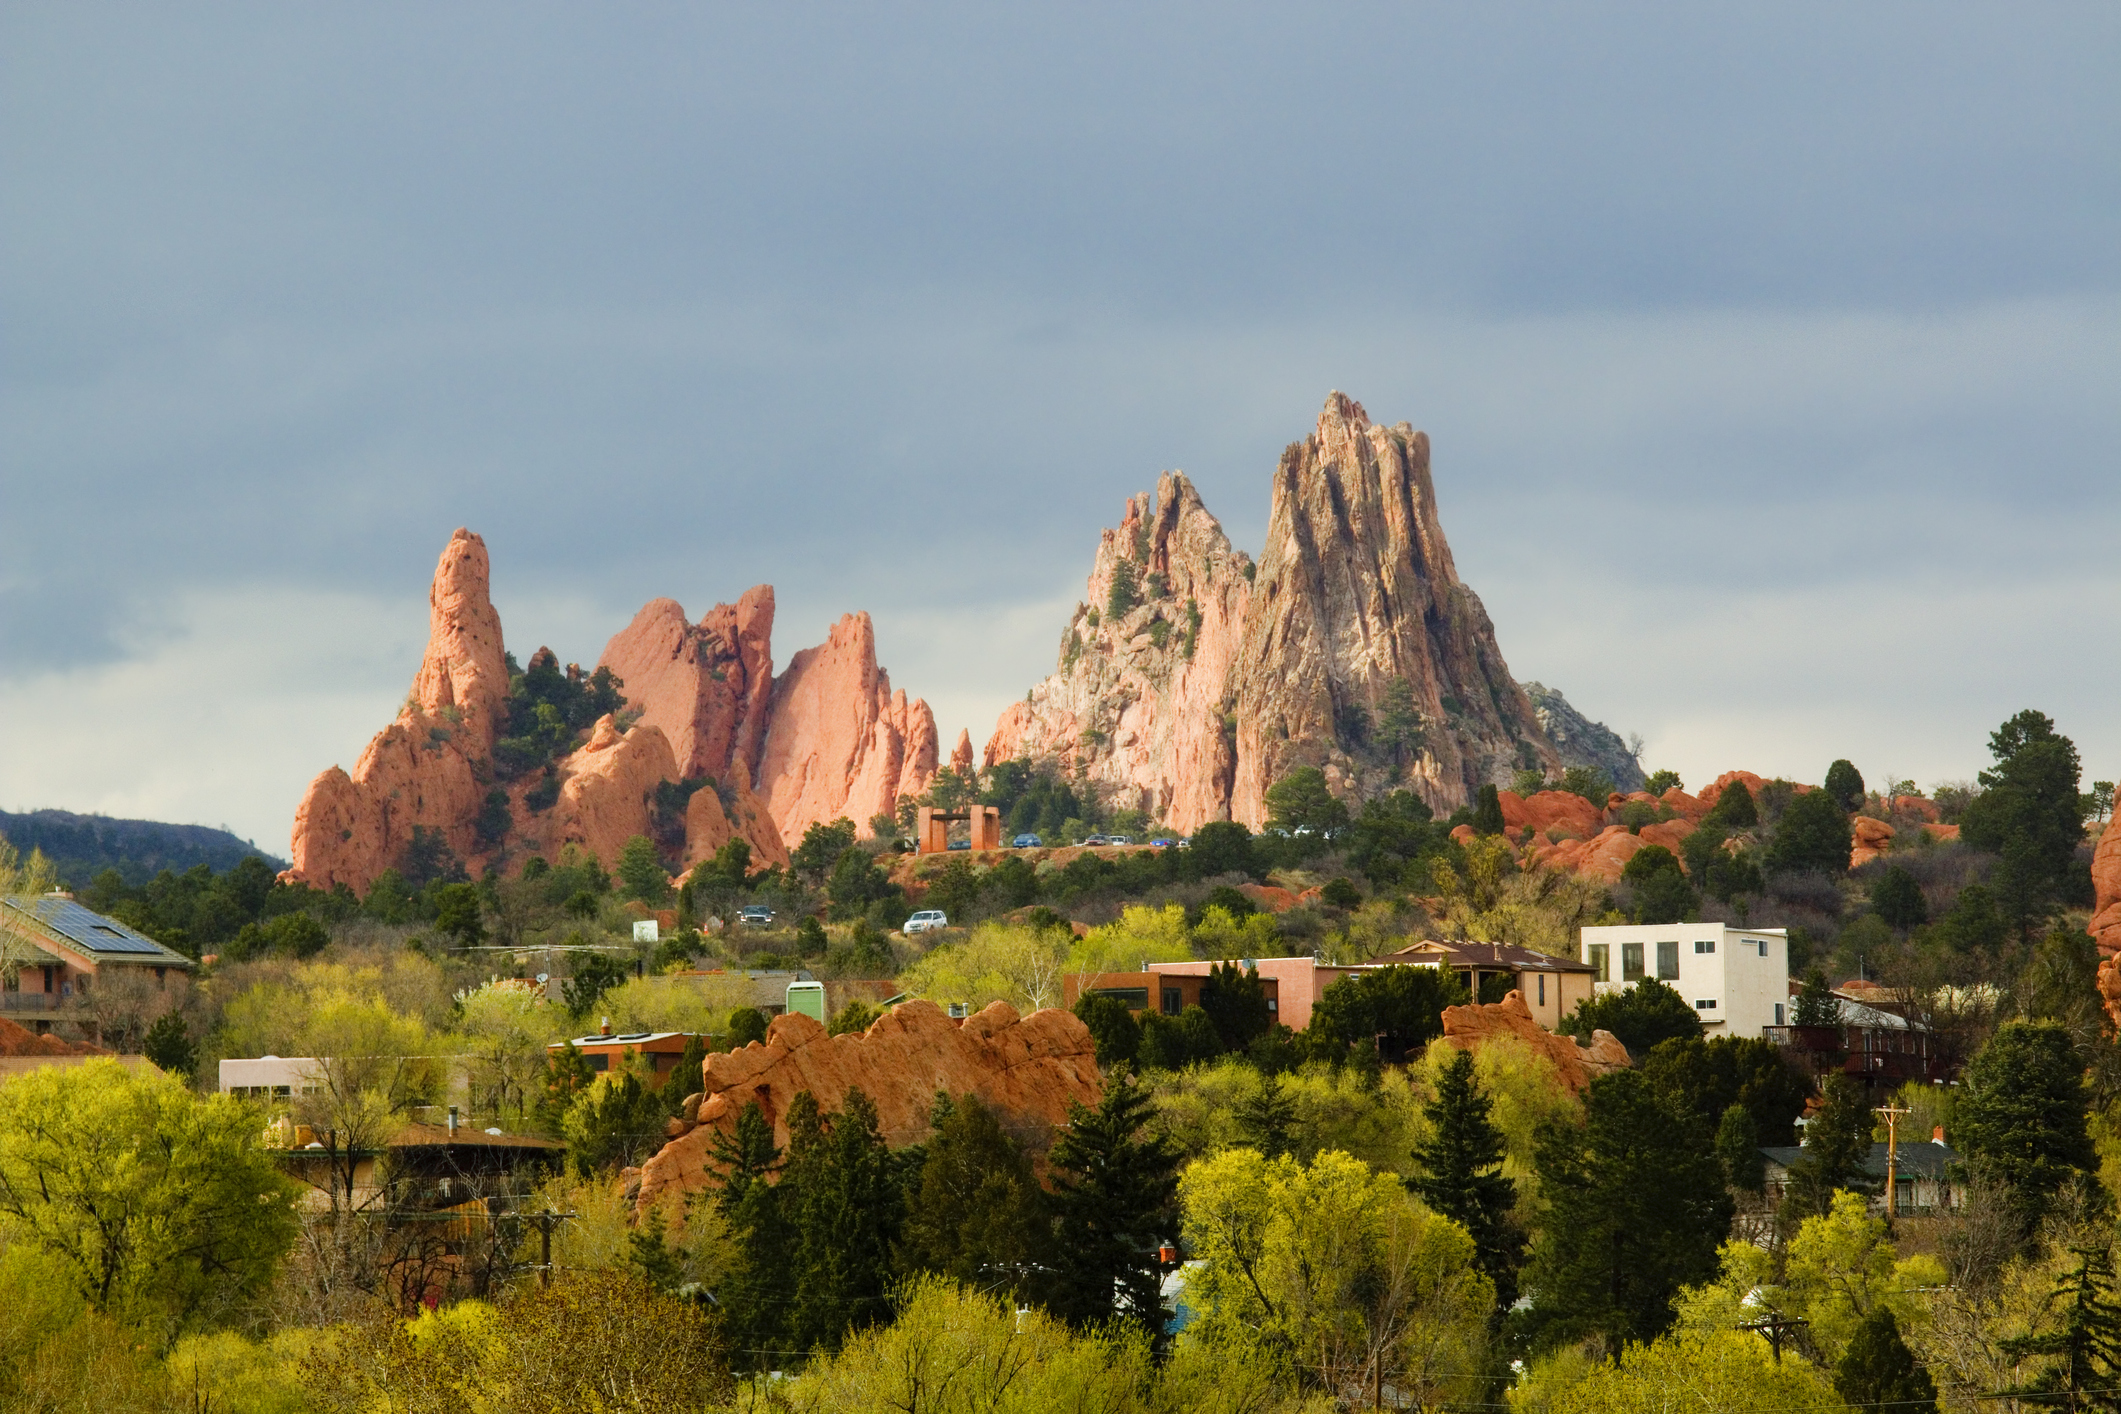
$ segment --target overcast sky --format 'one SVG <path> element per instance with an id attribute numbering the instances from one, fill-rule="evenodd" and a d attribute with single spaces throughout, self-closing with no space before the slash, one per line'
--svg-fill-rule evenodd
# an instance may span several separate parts
<path id="1" fill-rule="evenodd" d="M 2121 777 L 2121 564 L 2121 6 L 2100 4 L 1156 6 L 102 5 L 0 6 L 0 802 L 224 825 L 281 854 L 302 788 L 388 721 L 419 662 L 432 564 L 458 524 L 485 536 L 509 644 L 588 662 L 647 597 L 672 595 L 694 615 L 762 580 L 777 586 L 780 663 L 850 609 L 870 610 L 891 677 L 983 743 L 1000 708 L 1047 672 L 1102 528 L 1166 467 L 1188 471 L 1238 544 L 1258 552 L 1273 464 L 1334 387 L 1429 432 L 1444 527 L 1519 679 L 1548 682 L 1696 784 L 1731 766 L 1818 780 L 1833 757 L 1928 783 L 1976 772 L 1992 726 L 2024 705 L 2046 709 L 2083 748 L 2088 776 Z"/>

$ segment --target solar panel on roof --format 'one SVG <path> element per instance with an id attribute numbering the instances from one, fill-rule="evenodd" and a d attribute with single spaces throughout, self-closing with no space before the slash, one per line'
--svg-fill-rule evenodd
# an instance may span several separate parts
<path id="1" fill-rule="evenodd" d="M 73 900 L 49 898 L 8 899 L 8 907 L 33 917 L 43 926 L 94 953 L 159 955 L 165 951 L 162 946 L 120 923 L 97 914 Z"/>

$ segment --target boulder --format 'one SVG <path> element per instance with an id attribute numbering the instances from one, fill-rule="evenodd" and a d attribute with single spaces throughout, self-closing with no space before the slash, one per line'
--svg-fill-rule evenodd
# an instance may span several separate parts
<path id="1" fill-rule="evenodd" d="M 1956 824 L 1924 823 L 1922 827 L 1924 833 L 1932 838 L 1943 841 L 1957 841 L 1960 837 L 1960 826 Z"/>
<path id="2" fill-rule="evenodd" d="M 1711 804 L 1675 786 L 1665 791 L 1659 799 L 1660 803 L 1673 810 L 1680 816 L 1697 823 L 1704 819 L 1712 808 Z"/>
<path id="3" fill-rule="evenodd" d="M 1681 858 L 1681 865 L 1684 870 L 1684 858 L 1681 852 L 1681 844 L 1697 827 L 1694 822 L 1682 817 L 1643 826 L 1637 835 L 1644 845 L 1654 844 L 1663 846 Z"/>
<path id="4" fill-rule="evenodd" d="M 1103 1090 L 1093 1040 L 1083 1023 L 1067 1011 L 1047 1008 L 1023 1018 L 1004 1002 L 995 1002 L 970 1018 L 955 1022 L 931 1001 L 912 1001 L 895 1007 L 860 1035 L 828 1036 L 822 1024 L 796 1013 L 774 1018 L 764 1039 L 733 1052 L 710 1055 L 703 1066 L 703 1098 L 693 1113 L 694 1128 L 668 1143 L 642 1166 L 637 1201 L 641 1213 L 672 1198 L 714 1186 L 717 1174 L 708 1161 L 716 1135 L 730 1133 L 743 1109 L 755 1101 L 775 1127 L 775 1143 L 786 1148 L 788 1107 L 798 1093 L 808 1091 L 828 1114 L 842 1108 L 850 1091 L 859 1086 L 877 1106 L 881 1134 L 893 1148 L 920 1142 L 929 1132 L 929 1115 L 935 1094 L 970 1095 L 1018 1120 L 1051 1127 L 1065 1122 L 1072 1104 L 1095 1106 Z"/>
<path id="5" fill-rule="evenodd" d="M 1896 832 L 1893 826 L 1881 820 L 1859 814 L 1851 819 L 1852 841 L 1850 868 L 1855 869 L 1881 856 L 1889 850 Z"/>
<path id="6" fill-rule="evenodd" d="M 1604 814 L 1594 803 L 1573 792 L 1553 790 L 1541 791 L 1522 799 L 1514 791 L 1498 790 L 1506 825 L 1514 830 L 1528 828 L 1540 835 L 1558 827 L 1585 838 L 1598 834 L 1605 826 Z"/>
<path id="7" fill-rule="evenodd" d="M 1445 1041 L 1462 1050 L 1472 1051 L 1497 1038 L 1511 1039 L 1548 1058 L 1570 1090 L 1582 1094 L 1593 1077 L 1632 1066 L 1627 1050 L 1609 1031 L 1594 1030 L 1592 1044 L 1585 1046 L 1568 1036 L 1547 1031 L 1534 1019 L 1520 991 L 1512 990 L 1501 1002 L 1447 1007 L 1442 1014 Z"/>
<path id="8" fill-rule="evenodd" d="M 1922 795 L 1899 794 L 1890 798 L 1889 809 L 1893 815 L 1914 815 L 1928 822 L 1938 822 L 1940 818 L 1939 808 L 1934 800 Z"/>

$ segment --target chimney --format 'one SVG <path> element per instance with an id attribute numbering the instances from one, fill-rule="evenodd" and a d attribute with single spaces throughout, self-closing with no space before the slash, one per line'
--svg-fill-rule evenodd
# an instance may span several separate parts
<path id="1" fill-rule="evenodd" d="M 600 1034 L 607 1037 L 611 1035 L 611 1027 L 610 1018 L 608 1016 L 601 1018 Z"/>
<path id="2" fill-rule="evenodd" d="M 1934 1144 L 1942 1146 L 1946 1143 L 1944 1126 L 1938 1125 L 1933 1128 L 1932 1141 Z"/>
<path id="3" fill-rule="evenodd" d="M 447 1127 L 450 1135 L 453 1139 L 459 1129 L 459 1107 L 455 1105 L 450 1105 L 447 1112 Z"/>

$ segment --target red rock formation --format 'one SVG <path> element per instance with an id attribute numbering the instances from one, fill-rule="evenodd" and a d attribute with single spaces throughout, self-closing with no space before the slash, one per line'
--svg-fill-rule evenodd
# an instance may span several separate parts
<path id="1" fill-rule="evenodd" d="M 1631 1059 L 1624 1045 L 1608 1031 L 1594 1030 L 1591 1045 L 1585 1046 L 1568 1036 L 1546 1031 L 1532 1016 L 1520 991 L 1512 990 L 1501 1002 L 1447 1007 L 1442 1014 L 1445 1041 L 1462 1050 L 1472 1051 L 1499 1038 L 1508 1038 L 1551 1060 L 1562 1079 L 1575 1093 L 1583 1093 L 1593 1077 L 1631 1067 Z"/>
<path id="2" fill-rule="evenodd" d="M 669 741 L 681 776 L 723 778 L 737 759 L 752 769 L 767 725 L 767 707 L 773 684 L 771 637 L 775 606 L 773 587 L 761 584 L 747 591 L 735 606 L 719 603 L 692 626 L 677 601 L 657 598 L 642 608 L 629 625 L 610 640 L 598 662 L 622 678 L 627 704 L 641 712 L 641 723 L 659 728 Z"/>
<path id="3" fill-rule="evenodd" d="M 1178 830 L 1225 818 L 1263 825 L 1266 788 L 1295 766 L 1318 765 L 1335 791 L 1360 796 L 1405 783 L 1442 811 L 1465 804 L 1476 787 L 1529 764 L 1558 772 L 1559 758 L 1523 690 L 1510 678 L 1479 600 L 1458 578 L 1436 514 L 1426 437 L 1407 426 L 1373 427 L 1360 405 L 1335 392 L 1327 401 L 1314 436 L 1287 449 L 1275 477 L 1266 550 L 1254 574 L 1183 476 L 1166 474 L 1154 498 L 1136 497 L 1119 529 L 1105 532 L 1088 592 L 1063 638 L 1059 671 L 1004 713 L 985 752 L 988 764 L 1021 756 L 1052 758 Z M 1116 581 L 1145 584 L 1141 603 L 1116 617 L 1109 613 Z M 1365 738 L 1364 724 L 1401 734 L 1396 745 Z M 1409 695 L 1395 707 L 1391 694 L 1401 682 Z"/>
<path id="4" fill-rule="evenodd" d="M 678 778 L 677 766 L 668 741 L 660 729 L 640 723 L 621 735 L 612 715 L 598 719 L 587 742 L 559 763 L 560 791 L 557 804 L 543 813 L 518 812 L 517 857 L 536 855 L 555 860 L 568 845 L 576 845 L 610 864 L 632 836 L 653 834 L 651 803 L 657 784 Z"/>
<path id="5" fill-rule="evenodd" d="M 1851 819 L 1852 845 L 1850 868 L 1855 869 L 1888 852 L 1896 832 L 1891 824 L 1870 817 L 1858 815 Z"/>
<path id="6" fill-rule="evenodd" d="M 1249 594 L 1249 558 L 1236 551 L 1185 475 L 1169 471 L 1160 478 L 1155 494 L 1130 498 L 1119 529 L 1104 531 L 1086 593 L 1062 638 L 1057 672 L 1004 712 L 983 753 L 987 766 L 1022 757 L 1054 759 L 1071 771 L 1079 768 L 1121 808 L 1142 808 L 1175 830 L 1187 831 L 1208 820 L 1229 819 L 1233 748 L 1225 723 L 1225 699 Z M 1138 587 L 1140 602 L 1120 615 L 1110 614 L 1113 584 L 1120 579 Z"/>
<path id="7" fill-rule="evenodd" d="M 873 626 L 867 613 L 856 613 L 835 624 L 825 644 L 798 652 L 775 683 L 757 777 L 785 843 L 797 843 L 810 825 L 846 816 L 865 837 L 873 815 L 894 812 L 898 796 L 923 794 L 936 773 L 937 741 L 933 717 L 926 704 L 892 691 L 886 672 L 877 665 Z"/>
<path id="8" fill-rule="evenodd" d="M 751 844 L 754 869 L 768 863 L 786 866 L 790 862 L 788 848 L 764 803 L 751 790 L 748 770 L 740 758 L 717 787 L 698 789 L 689 800 L 686 819 L 686 855 L 682 865 L 685 870 L 714 855 L 730 838 L 740 835 Z M 732 799 L 726 808 L 718 791 L 727 791 Z"/>
<path id="9" fill-rule="evenodd" d="M 360 893 L 404 851 L 416 826 L 438 830 L 453 850 L 467 859 L 478 853 L 474 822 L 487 790 L 481 779 L 492 749 L 508 687 L 499 618 L 490 601 L 488 555 L 482 539 L 460 527 L 440 557 L 430 595 L 430 639 L 410 694 L 394 722 L 372 740 L 351 774 L 334 765 L 313 780 L 296 812 L 288 878 L 325 888 L 344 883 Z"/>
<path id="10" fill-rule="evenodd" d="M 706 1058 L 701 1102 L 673 1126 L 678 1134 L 641 1168 L 638 1211 L 717 1182 L 707 1160 L 715 1134 L 730 1132 L 743 1109 L 755 1100 L 774 1125 L 777 1144 L 787 1146 L 786 1112 L 795 1095 L 808 1090 L 827 1113 L 841 1109 L 851 1088 L 860 1087 L 877 1106 L 881 1134 L 895 1148 L 918 1142 L 929 1132 L 929 1114 L 936 1093 L 969 1094 L 1010 1115 L 1058 1125 L 1066 1119 L 1071 1102 L 1095 1106 L 1103 1090 L 1093 1040 L 1084 1024 L 1067 1011 L 1048 1009 L 1023 1017 L 999 1001 L 960 1023 L 949 1019 L 932 1001 L 899 1004 L 860 1035 L 827 1036 L 824 1026 L 798 1013 L 774 1018 L 765 1041 Z"/>
<path id="11" fill-rule="evenodd" d="M 1600 833 L 1606 825 L 1604 813 L 1595 804 L 1574 792 L 1542 791 L 1527 797 L 1519 797 L 1513 790 L 1498 790 L 1498 796 L 1506 826 L 1513 830 L 1529 828 L 1541 836 L 1558 829 L 1586 839 Z"/>
<path id="12" fill-rule="evenodd" d="M 1914 815 L 1927 822 L 1940 822 L 1940 812 L 1936 802 L 1928 797 L 1917 795 L 1900 794 L 1891 797 L 1888 809 L 1895 815 Z"/>
<path id="13" fill-rule="evenodd" d="M 953 769 L 962 775 L 972 772 L 974 760 L 973 750 L 968 729 L 961 729 L 960 737 L 951 754 L 950 764 Z"/>
<path id="14" fill-rule="evenodd" d="M 2094 909 L 2088 930 L 2096 941 L 2103 959 L 2100 976 L 2102 992 L 2106 995 L 2109 1014 L 2121 1026 L 2121 1010 L 2116 1010 L 2115 996 L 2121 995 L 2121 981 L 2109 975 L 2121 969 L 2112 959 L 2121 952 L 2121 812 L 2108 822 L 2095 849 L 2092 872 L 2095 896 Z"/>

